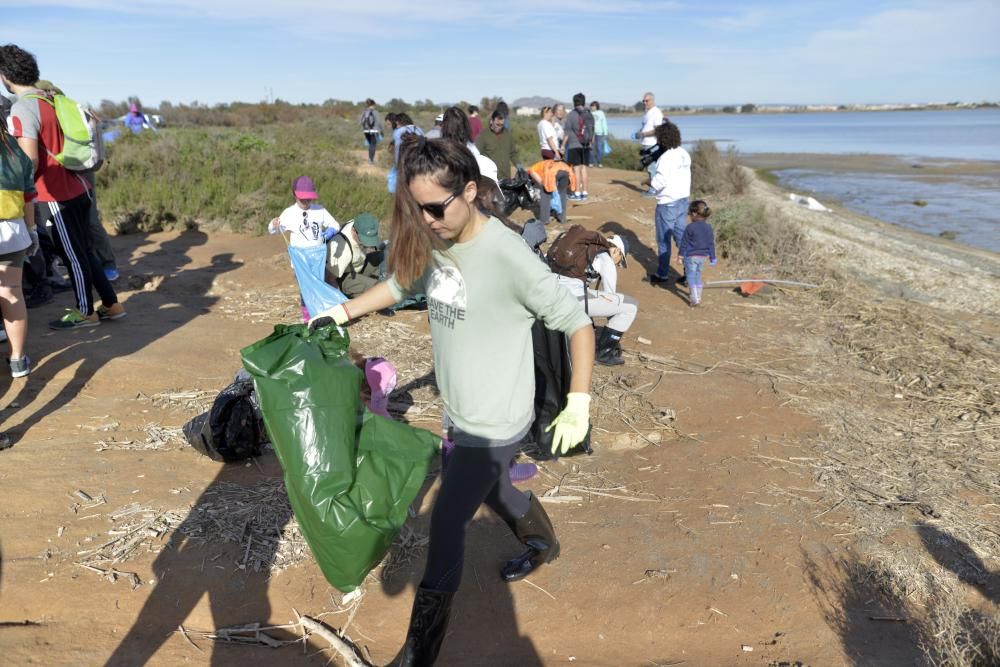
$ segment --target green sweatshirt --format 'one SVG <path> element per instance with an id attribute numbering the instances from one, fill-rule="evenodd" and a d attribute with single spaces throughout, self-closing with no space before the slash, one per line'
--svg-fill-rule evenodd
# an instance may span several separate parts
<path id="1" fill-rule="evenodd" d="M 511 177 L 511 168 L 512 164 L 516 165 L 518 161 L 518 153 L 510 129 L 505 129 L 500 135 L 496 134 L 487 126 L 478 136 L 475 143 L 481 153 L 495 162 L 497 166 L 499 179 L 506 179 Z"/>
<path id="2" fill-rule="evenodd" d="M 512 438 L 532 422 L 535 388 L 531 326 L 539 318 L 551 329 L 570 334 L 592 323 L 581 305 L 518 236 L 493 217 L 472 241 L 454 244 L 444 253 L 434 252 L 434 263 L 410 292 L 424 291 L 427 295 L 436 379 L 448 416 L 464 432 L 490 439 Z M 392 276 L 387 282 L 397 301 L 407 295 Z"/>

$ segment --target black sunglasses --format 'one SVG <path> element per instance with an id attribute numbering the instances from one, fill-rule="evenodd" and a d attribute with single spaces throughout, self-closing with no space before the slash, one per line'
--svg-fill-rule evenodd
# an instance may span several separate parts
<path id="1" fill-rule="evenodd" d="M 436 203 L 418 204 L 418 207 L 436 220 L 442 220 L 445 214 L 445 210 L 450 204 L 457 197 L 459 193 L 454 193 L 442 202 Z"/>

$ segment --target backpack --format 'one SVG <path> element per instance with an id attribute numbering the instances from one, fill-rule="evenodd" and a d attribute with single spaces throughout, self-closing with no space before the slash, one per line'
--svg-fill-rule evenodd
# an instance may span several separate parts
<path id="1" fill-rule="evenodd" d="M 591 138 L 587 136 L 586 123 L 586 115 L 591 113 L 587 110 L 582 111 L 577 110 L 577 126 L 575 131 L 577 138 L 582 146 L 589 146 Z"/>
<path id="2" fill-rule="evenodd" d="M 601 252 L 609 252 L 610 244 L 600 232 L 587 230 L 582 225 L 573 225 L 553 241 L 546 255 L 546 262 L 554 273 L 586 281 L 592 260 Z"/>
<path id="3" fill-rule="evenodd" d="M 193 448 L 216 461 L 225 462 L 237 462 L 258 456 L 261 452 L 264 444 L 268 441 L 252 380 L 242 370 L 234 382 L 221 391 L 216 398 L 210 410 L 190 420 L 183 428 L 184 435 Z"/>
<path id="4" fill-rule="evenodd" d="M 375 128 L 376 123 L 375 114 L 368 108 L 364 113 L 362 119 L 362 128 L 365 130 L 371 130 Z"/>
<path id="5" fill-rule="evenodd" d="M 66 169 L 74 172 L 95 171 L 101 167 L 105 156 L 103 140 L 97 117 L 85 107 L 64 95 L 58 94 L 51 96 L 34 94 L 24 96 L 46 102 L 54 108 L 60 129 L 64 137 L 63 148 L 59 154 L 48 153 Z"/>

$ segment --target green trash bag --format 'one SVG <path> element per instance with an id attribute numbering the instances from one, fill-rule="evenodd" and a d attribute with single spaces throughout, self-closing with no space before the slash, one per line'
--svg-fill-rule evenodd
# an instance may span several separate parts
<path id="1" fill-rule="evenodd" d="M 354 590 L 385 555 L 405 521 L 408 508 L 420 490 L 440 441 L 436 434 L 367 412 L 358 396 L 363 374 L 348 358 L 349 338 L 335 326 L 323 327 L 310 334 L 305 325 L 276 325 L 273 334 L 241 350 L 243 365 L 253 378 L 267 431 L 282 466 L 289 500 L 303 535 L 328 582 L 344 593 Z"/>

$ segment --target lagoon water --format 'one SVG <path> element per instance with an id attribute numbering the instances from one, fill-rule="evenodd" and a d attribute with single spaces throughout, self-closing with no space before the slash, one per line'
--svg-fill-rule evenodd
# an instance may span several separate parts
<path id="1" fill-rule="evenodd" d="M 937 111 L 682 115 L 672 117 L 679 126 L 686 145 L 701 139 L 713 140 L 723 149 L 734 146 L 740 153 L 806 153 L 890 155 L 917 162 L 925 158 L 966 161 L 1000 161 L 1000 109 Z M 912 176 L 810 169 L 784 169 L 776 172 L 784 186 L 822 198 L 837 200 L 852 210 L 929 234 L 955 232 L 960 242 L 1000 252 L 1000 181 L 992 177 L 959 175 L 930 182 L 915 171 Z M 613 137 L 629 139 L 642 123 L 640 117 L 609 117 L 609 128 Z M 927 206 L 914 206 L 916 200 L 927 201 Z"/>

